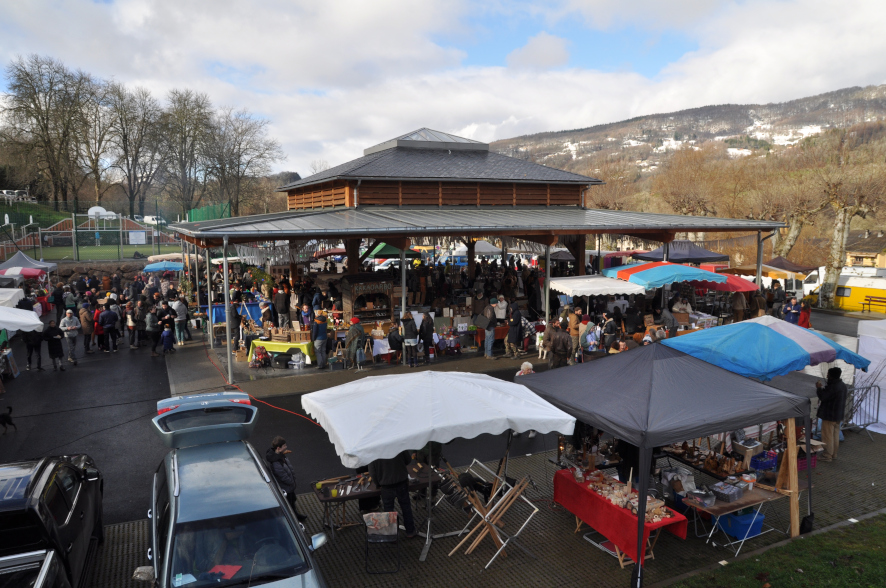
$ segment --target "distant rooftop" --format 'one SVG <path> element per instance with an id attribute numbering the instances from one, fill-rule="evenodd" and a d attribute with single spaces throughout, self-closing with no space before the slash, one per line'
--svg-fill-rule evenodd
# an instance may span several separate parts
<path id="1" fill-rule="evenodd" d="M 426 128 L 422 128 L 415 131 L 368 148 L 364 150 L 364 156 L 396 147 L 431 149 L 452 150 L 489 151 L 489 144 Z"/>

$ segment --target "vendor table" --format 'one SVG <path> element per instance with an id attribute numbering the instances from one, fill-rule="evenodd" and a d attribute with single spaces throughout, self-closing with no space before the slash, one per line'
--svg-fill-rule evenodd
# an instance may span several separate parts
<path id="1" fill-rule="evenodd" d="M 313 360 L 315 356 L 312 342 L 283 342 L 263 341 L 259 339 L 255 339 L 251 343 L 248 357 L 252 359 L 254 351 L 257 346 L 262 346 L 270 353 L 285 353 L 292 348 L 297 348 Z"/>
<path id="2" fill-rule="evenodd" d="M 352 501 L 367 498 L 381 497 L 381 491 L 372 480 L 365 489 L 358 489 L 356 485 L 357 475 L 341 477 L 341 481 L 324 484 L 324 488 L 338 488 L 340 494 L 336 497 L 325 496 L 323 492 L 316 488 L 316 482 L 311 482 L 311 488 L 315 496 L 323 507 L 323 524 L 329 527 L 333 539 L 335 530 L 353 526 L 359 526 L 364 524 L 362 516 L 352 519 L 348 517 L 348 504 Z M 428 488 L 428 478 L 426 474 L 408 478 L 409 492 L 414 492 Z M 441 480 L 440 475 L 434 472 L 431 482 L 433 489 L 438 486 Z M 413 467 L 414 463 L 407 467 Z M 416 528 L 420 527 L 417 522 Z M 347 492 L 350 486 L 351 491 Z M 427 465 L 423 469 L 427 469 Z"/>
<path id="3" fill-rule="evenodd" d="M 238 314 L 243 314 L 242 308 L 245 306 L 250 319 L 254 320 L 258 326 L 261 320 L 261 312 L 258 302 L 236 304 L 232 305 L 236 310 Z M 214 323 L 223 323 L 226 321 L 224 305 L 217 305 L 213 304 L 211 322 Z M 207 313 L 207 305 L 200 305 L 200 312 Z"/>
<path id="4" fill-rule="evenodd" d="M 582 483 L 575 482 L 572 470 L 560 470 L 554 474 L 554 500 L 576 516 L 577 522 L 576 533 L 584 522 L 608 539 L 616 547 L 616 555 L 622 568 L 626 564 L 625 555 L 633 562 L 638 561 L 637 546 L 637 517 L 628 510 L 614 505 Z M 688 520 L 681 514 L 671 511 L 675 515 L 656 523 L 645 523 L 644 528 L 644 541 L 646 552 L 643 559 L 655 558 L 652 551 L 662 528 L 681 539 L 687 538 Z"/>
<path id="5" fill-rule="evenodd" d="M 42 314 L 49 313 L 53 308 L 52 303 L 48 302 L 48 296 L 39 296 L 35 299 L 41 306 L 42 311 L 38 313 L 38 317 Z"/>
<path id="6" fill-rule="evenodd" d="M 505 325 L 506 326 L 495 327 L 494 337 L 496 339 L 504 339 L 508 336 L 509 327 Z M 485 341 L 485 330 L 480 329 L 478 328 L 474 333 L 475 340 L 478 347 Z M 521 340 L 522 342 L 522 335 Z"/>
<path id="7" fill-rule="evenodd" d="M 696 511 L 704 512 L 711 516 L 713 523 L 706 543 L 711 543 L 715 546 L 719 545 L 712 540 L 719 529 L 726 541 L 719 546 L 732 550 L 737 557 L 746 540 L 773 531 L 777 531 L 788 534 L 764 522 L 766 528 L 756 535 L 748 536 L 754 522 L 762 513 L 765 507 L 777 500 L 787 498 L 788 494 L 783 494 L 755 487 L 753 490 L 747 490 L 739 501 L 730 502 L 716 501 L 714 505 L 708 507 L 698 504 L 693 501 L 684 499 L 683 504 Z M 750 507 L 754 507 L 754 517 L 743 538 L 733 540 L 722 528 L 719 524 L 720 517 Z M 798 491 L 805 489 L 807 485 L 803 484 Z"/>

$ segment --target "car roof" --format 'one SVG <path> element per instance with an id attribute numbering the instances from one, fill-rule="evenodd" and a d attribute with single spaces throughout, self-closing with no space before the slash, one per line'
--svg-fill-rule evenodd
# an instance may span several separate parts
<path id="1" fill-rule="evenodd" d="M 244 441 L 232 441 L 188 447 L 176 450 L 176 456 L 180 488 L 178 500 L 178 522 L 189 522 L 279 507 L 279 503 Z"/>
<path id="2" fill-rule="evenodd" d="M 20 510 L 26 508 L 32 484 L 36 477 L 42 470 L 42 466 L 48 460 L 44 459 L 11 463 L 0 466 L 0 512 L 6 512 Z"/>

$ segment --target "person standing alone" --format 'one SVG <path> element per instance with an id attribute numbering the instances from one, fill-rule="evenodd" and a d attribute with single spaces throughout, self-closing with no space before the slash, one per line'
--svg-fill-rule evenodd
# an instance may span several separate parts
<path id="1" fill-rule="evenodd" d="M 60 323 L 60 328 L 64 334 L 68 347 L 68 354 L 67 361 L 77 366 L 75 353 L 77 342 L 78 332 L 81 328 L 81 324 L 78 318 L 74 316 L 73 309 L 68 309 L 65 316 Z"/>
<path id="2" fill-rule="evenodd" d="M 285 440 L 280 436 L 276 436 L 272 441 L 271 446 L 266 452 L 265 456 L 274 477 L 280 487 L 286 494 L 285 498 L 291 507 L 299 522 L 304 522 L 309 517 L 298 512 L 296 505 L 296 482 L 293 468 L 287 456 L 291 452 L 288 448 Z"/>
<path id="3" fill-rule="evenodd" d="M 848 391 L 845 383 L 841 380 L 842 370 L 834 366 L 827 371 L 827 383 L 823 387 L 820 381 L 816 383 L 816 392 L 820 402 L 817 412 L 817 417 L 822 420 L 821 429 L 821 438 L 825 448 L 819 460 L 826 462 L 830 462 L 836 459 L 839 444 L 840 426 L 844 417 Z"/>

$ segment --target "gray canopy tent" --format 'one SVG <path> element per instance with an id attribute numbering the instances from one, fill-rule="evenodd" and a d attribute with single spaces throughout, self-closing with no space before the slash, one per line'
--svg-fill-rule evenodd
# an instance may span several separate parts
<path id="1" fill-rule="evenodd" d="M 663 345 L 653 344 L 624 353 L 575 366 L 567 370 L 550 371 L 521 377 L 520 382 L 553 405 L 589 424 L 639 448 L 639 512 L 645 512 L 653 448 L 694 438 L 721 433 L 762 422 L 794 418 L 804 418 L 806 430 L 806 453 L 811 455 L 810 438 L 811 426 L 809 398 L 788 393 L 733 373 Z M 638 517 L 638 553 L 643 553 L 643 517 Z M 631 586 L 642 586 L 642 565 L 636 565 Z M 808 507 L 811 514 L 811 468 L 806 468 L 809 479 Z"/>
<path id="2" fill-rule="evenodd" d="M 20 267 L 40 269 L 49 273 L 57 270 L 58 266 L 56 263 L 38 261 L 34 259 L 22 252 L 20 250 L 0 265 L 0 269 L 6 269 L 14 267 Z"/>

